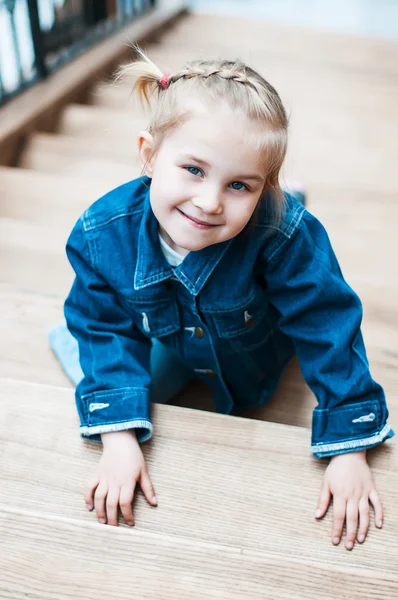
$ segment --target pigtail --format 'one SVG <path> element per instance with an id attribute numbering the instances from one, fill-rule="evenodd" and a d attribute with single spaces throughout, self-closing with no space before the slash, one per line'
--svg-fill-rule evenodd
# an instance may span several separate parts
<path id="1" fill-rule="evenodd" d="M 162 83 L 164 76 L 162 72 L 136 44 L 132 47 L 141 59 L 119 67 L 116 75 L 115 82 L 122 80 L 134 81 L 133 85 L 132 92 L 137 94 L 142 104 L 150 109 L 151 103 L 151 99 L 154 93 L 163 87 Z"/>

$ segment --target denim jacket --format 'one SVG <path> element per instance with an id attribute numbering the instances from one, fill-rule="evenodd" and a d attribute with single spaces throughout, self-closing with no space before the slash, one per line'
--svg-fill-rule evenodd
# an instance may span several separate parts
<path id="1" fill-rule="evenodd" d="M 305 379 L 318 401 L 312 420 L 312 450 L 316 458 L 372 447 L 395 435 L 387 421 L 388 413 L 383 388 L 371 378 L 360 328 L 362 313 L 361 301 L 345 282 L 324 227 L 296 200 L 286 193 L 287 210 L 278 227 L 272 224 L 263 201 L 255 220 L 233 239 L 189 253 L 179 267 L 171 267 L 166 261 L 160 247 L 157 222 L 149 202 L 150 178 L 144 177 L 123 185 L 105 195 L 84 212 L 72 231 L 67 244 L 67 255 L 77 276 L 65 304 L 65 316 L 69 330 L 78 341 L 81 367 L 85 376 L 76 388 L 76 401 L 81 424 L 80 433 L 85 438 L 100 442 L 100 433 L 135 428 L 139 442 L 150 439 L 152 432 L 150 401 L 150 360 L 151 338 L 159 339 L 213 389 L 216 411 L 227 414 L 260 406 L 268 402 L 275 391 L 285 365 L 296 352 Z"/>

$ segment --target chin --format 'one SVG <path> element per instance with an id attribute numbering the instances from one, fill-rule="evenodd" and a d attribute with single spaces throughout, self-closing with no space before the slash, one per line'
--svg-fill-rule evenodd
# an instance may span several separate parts
<path id="1" fill-rule="evenodd" d="M 174 242 L 181 248 L 183 248 L 188 251 L 197 251 L 202 249 L 207 246 L 206 245 L 202 243 L 203 244 L 196 243 L 192 243 L 192 239 L 191 241 L 185 240 L 181 240 L 181 242 Z"/>

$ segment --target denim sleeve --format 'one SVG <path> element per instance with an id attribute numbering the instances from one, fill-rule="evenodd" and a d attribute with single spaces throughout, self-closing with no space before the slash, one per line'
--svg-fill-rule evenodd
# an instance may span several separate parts
<path id="1" fill-rule="evenodd" d="M 80 419 L 80 432 L 83 437 L 100 443 L 102 433 L 136 428 L 138 441 L 143 442 L 151 438 L 152 426 L 150 412 L 150 342 L 135 326 L 130 315 L 123 307 L 117 295 L 100 274 L 95 271 L 91 258 L 90 249 L 80 220 L 70 235 L 66 249 L 68 257 L 76 275 L 72 288 L 65 302 L 64 311 L 68 329 L 78 342 L 80 362 L 84 376 L 76 389 L 76 404 Z"/>
<path id="2" fill-rule="evenodd" d="M 304 210 L 303 218 L 292 235 L 285 238 L 284 244 L 276 244 L 277 250 L 268 260 L 266 279 L 271 303 L 280 314 L 280 327 L 293 341 L 304 378 L 316 396 L 318 404 L 313 413 L 312 428 L 312 450 L 316 458 L 356 451 L 373 447 L 393 436 L 394 432 L 387 423 L 388 413 L 385 397 L 382 387 L 372 379 L 360 328 L 362 319 L 362 306 L 358 297 L 345 281 L 325 229 L 315 217 Z"/>

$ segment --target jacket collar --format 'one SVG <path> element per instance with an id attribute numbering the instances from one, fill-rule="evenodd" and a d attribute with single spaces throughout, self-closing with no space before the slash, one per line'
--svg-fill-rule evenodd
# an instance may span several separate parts
<path id="1" fill-rule="evenodd" d="M 158 234 L 158 223 L 150 205 L 149 190 L 144 201 L 144 207 L 141 224 L 139 229 L 137 259 L 134 280 L 134 289 L 139 290 L 176 276 L 192 295 L 198 295 L 208 279 L 226 252 L 232 240 L 209 246 L 199 251 L 191 251 L 180 265 L 173 269 L 167 262 L 161 249 Z"/>

